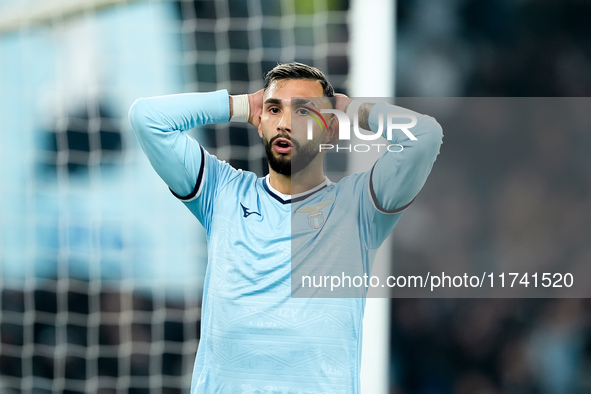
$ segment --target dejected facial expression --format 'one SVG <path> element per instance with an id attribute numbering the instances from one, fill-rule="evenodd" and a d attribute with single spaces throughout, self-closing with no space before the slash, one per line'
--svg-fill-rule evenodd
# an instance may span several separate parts
<path id="1" fill-rule="evenodd" d="M 262 138 L 269 164 L 272 170 L 283 175 L 290 176 L 299 172 L 308 167 L 313 161 L 318 160 L 319 145 L 329 139 L 328 130 L 313 122 L 313 136 L 312 140 L 307 140 L 307 123 L 311 112 L 331 107 L 329 99 L 323 98 L 322 84 L 315 80 L 280 80 L 270 84 L 263 97 L 263 107 L 259 129 L 259 134 Z M 296 99 L 300 98 L 318 98 L 318 100 L 312 100 Z"/>

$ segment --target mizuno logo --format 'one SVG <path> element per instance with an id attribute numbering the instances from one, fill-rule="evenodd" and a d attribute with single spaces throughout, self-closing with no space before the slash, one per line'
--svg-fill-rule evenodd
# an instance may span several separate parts
<path id="1" fill-rule="evenodd" d="M 250 209 L 246 207 L 241 203 L 240 204 L 240 205 L 243 211 L 243 217 L 246 218 L 251 215 L 254 214 L 260 216 L 262 215 L 258 212 L 254 211 L 250 211 Z"/>

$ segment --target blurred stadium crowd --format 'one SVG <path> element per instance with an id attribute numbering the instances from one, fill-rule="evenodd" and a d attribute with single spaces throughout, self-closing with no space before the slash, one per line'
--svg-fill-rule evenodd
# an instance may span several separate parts
<path id="1" fill-rule="evenodd" d="M 591 140 L 591 123 L 586 115 L 572 121 L 571 114 L 588 112 L 591 89 L 591 27 L 585 20 L 591 13 L 591 3 L 578 1 L 458 1 L 398 0 L 397 96 L 518 97 L 576 97 L 560 107 L 540 106 L 540 114 L 558 113 L 548 125 L 532 117 L 524 122 L 523 127 L 506 125 L 499 108 L 480 109 L 467 116 L 477 120 L 457 134 L 453 119 L 442 120 L 445 136 L 442 152 L 426 186 L 399 225 L 418 226 L 413 237 L 396 238 L 395 260 L 419 264 L 424 259 L 433 259 L 445 264 L 502 264 L 515 270 L 554 268 L 577 271 L 577 280 L 584 282 L 591 278 L 591 157 L 586 150 Z M 591 302 L 586 299 L 393 299 L 392 308 L 393 393 L 591 393 Z"/>
<path id="2" fill-rule="evenodd" d="M 591 156 L 585 150 L 591 143 L 591 122 L 563 128 L 561 124 L 532 126 L 521 133 L 512 129 L 500 134 L 493 107 L 490 113 L 475 113 L 472 134 L 454 134 L 453 120 L 442 121 L 446 136 L 440 157 L 423 192 L 398 225 L 409 230 L 394 239 L 394 261 L 417 262 L 433 260 L 466 264 L 494 264 L 499 261 L 514 267 L 565 267 L 576 270 L 575 280 L 590 280 L 591 248 Z M 182 393 L 198 341 L 199 304 L 177 298 L 172 301 L 143 292 L 98 288 L 73 279 L 65 290 L 57 280 L 35 289 L 1 289 L 0 388 L 26 376 L 33 377 L 24 389 L 4 389 L 3 393 L 85 392 L 90 386 L 86 381 L 93 378 L 95 393 Z M 398 0 L 396 90 L 399 97 L 579 97 L 583 113 L 590 103 L 583 98 L 591 95 L 591 3 L 574 0 L 519 1 L 505 0 Z M 391 343 L 392 360 L 391 392 L 408 394 L 457 393 L 577 394 L 591 392 L 591 302 L 587 299 L 498 299 L 396 299 L 392 300 Z M 348 67 L 345 56 L 334 56 L 317 65 L 338 76 L 335 85 L 342 92 Z M 235 91 L 247 91 L 253 70 L 238 61 L 229 70 Z M 203 89 L 217 87 L 215 66 L 197 65 L 194 84 Z M 194 32 L 195 49 L 216 52 L 214 35 L 198 31 Z M 267 50 L 281 52 L 280 28 L 264 33 Z M 216 11 L 212 1 L 194 1 L 195 12 L 214 20 Z M 328 38 L 341 43 L 347 39 L 346 26 L 335 23 Z M 248 36 L 237 32 L 230 41 L 248 51 Z M 304 46 L 314 41 L 311 30 L 295 31 Z M 294 53 L 297 60 L 315 64 L 315 52 Z M 331 7 L 347 9 L 347 1 L 334 1 Z M 261 1 L 267 11 L 277 9 L 273 2 Z M 247 168 L 250 162 L 237 160 L 231 164 Z M 55 325 L 63 325 L 67 313 L 66 329 L 56 332 Z M 66 381 L 51 382 L 61 372 Z M 269 69 L 275 63 L 268 61 L 260 69 Z M 243 138 L 234 133 L 230 142 Z M 231 12 L 242 13 L 238 5 Z"/>

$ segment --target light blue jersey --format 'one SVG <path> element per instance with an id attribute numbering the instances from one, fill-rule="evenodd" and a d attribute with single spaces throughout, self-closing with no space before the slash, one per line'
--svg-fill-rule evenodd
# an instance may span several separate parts
<path id="1" fill-rule="evenodd" d="M 406 147 L 403 152 L 385 154 L 369 173 L 356 174 L 333 184 L 327 179 L 315 188 L 299 195 L 286 196 L 273 189 L 267 178 L 257 178 L 255 174 L 235 169 L 207 152 L 183 132 L 199 125 L 228 122 L 229 100 L 227 91 L 166 96 L 136 101 L 130 111 L 130 121 L 151 163 L 176 196 L 182 200 L 205 228 L 208 242 L 208 265 L 204 288 L 200 340 L 191 389 L 192 393 L 359 393 L 362 322 L 365 298 L 292 298 L 292 278 L 302 273 L 327 272 L 345 266 L 368 273 L 376 250 L 396 224 L 403 209 L 408 206 L 423 185 L 438 152 L 441 141 L 441 127 L 429 117 L 422 115 L 413 131 L 418 141 L 394 141 Z M 374 130 L 376 118 L 372 109 L 370 125 Z M 375 111 L 384 111 L 383 104 L 378 104 Z"/>

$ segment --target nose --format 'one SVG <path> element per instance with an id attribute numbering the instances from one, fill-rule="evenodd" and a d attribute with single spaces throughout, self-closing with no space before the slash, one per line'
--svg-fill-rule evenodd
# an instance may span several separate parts
<path id="1" fill-rule="evenodd" d="M 283 111 L 281 118 L 278 123 L 277 126 L 277 130 L 280 132 L 287 133 L 291 133 L 291 111 Z"/>

